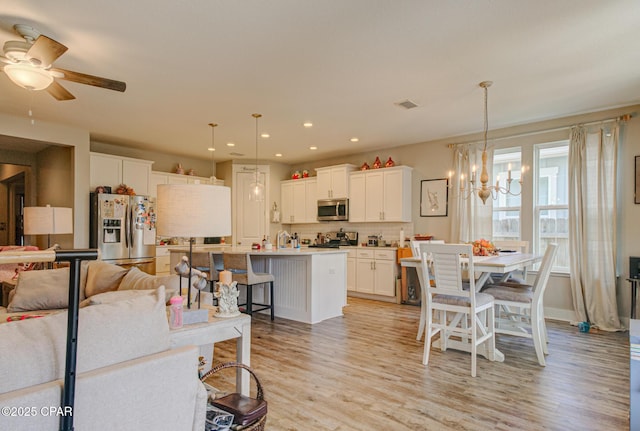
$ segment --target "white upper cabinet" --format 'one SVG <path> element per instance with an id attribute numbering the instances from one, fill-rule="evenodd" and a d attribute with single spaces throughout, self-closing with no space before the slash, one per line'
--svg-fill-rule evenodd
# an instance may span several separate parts
<path id="1" fill-rule="evenodd" d="M 282 211 L 281 222 L 284 224 L 309 223 L 313 223 L 317 222 L 317 198 L 316 194 L 317 182 L 316 178 L 307 178 L 295 180 L 287 180 L 281 182 L 281 213 Z"/>
<path id="2" fill-rule="evenodd" d="M 125 184 L 130 187 L 139 195 L 149 195 L 149 183 L 151 172 L 152 161 L 141 160 L 118 156 L 90 152 L 90 191 L 94 191 L 97 186 L 110 186 L 113 193 L 120 184 Z"/>
<path id="3" fill-rule="evenodd" d="M 345 164 L 341 165 L 331 166 L 316 169 L 317 173 L 317 199 L 349 198 L 349 173 L 355 170 L 356 166 L 349 164 Z"/>
<path id="4" fill-rule="evenodd" d="M 219 179 L 212 180 L 211 178 L 186 175 L 153 171 L 152 170 L 149 182 L 149 194 L 152 196 L 157 197 L 157 186 L 160 184 L 203 184 L 224 185 L 224 181 Z"/>
<path id="5" fill-rule="evenodd" d="M 411 222 L 411 174 L 412 168 L 405 166 L 394 167 L 355 172 L 350 175 L 350 193 L 349 222 Z"/>

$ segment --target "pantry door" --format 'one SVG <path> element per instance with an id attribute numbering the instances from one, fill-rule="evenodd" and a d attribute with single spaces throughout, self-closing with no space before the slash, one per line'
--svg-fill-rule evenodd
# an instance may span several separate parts
<path id="1" fill-rule="evenodd" d="M 268 190 L 269 190 L 268 176 L 268 166 L 258 166 L 261 181 L 265 186 L 265 197 L 261 202 L 249 201 L 250 186 L 254 178 L 255 165 L 234 165 L 234 182 L 233 186 L 234 192 L 234 244 L 244 246 L 250 246 L 254 243 L 261 243 L 262 238 L 269 234 L 268 229 L 268 225 L 267 202 L 269 202 Z"/>

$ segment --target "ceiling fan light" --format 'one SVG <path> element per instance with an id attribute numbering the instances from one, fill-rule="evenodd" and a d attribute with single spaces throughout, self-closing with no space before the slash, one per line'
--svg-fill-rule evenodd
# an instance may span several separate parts
<path id="1" fill-rule="evenodd" d="M 29 90 L 45 90 L 53 81 L 53 77 L 46 70 L 28 65 L 19 63 L 17 64 L 4 65 L 4 70 L 7 75 L 16 85 Z"/>

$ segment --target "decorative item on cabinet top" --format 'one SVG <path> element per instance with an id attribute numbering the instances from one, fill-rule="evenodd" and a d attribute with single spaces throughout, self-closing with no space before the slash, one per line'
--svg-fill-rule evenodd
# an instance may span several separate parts
<path id="1" fill-rule="evenodd" d="M 305 169 L 301 171 L 297 170 L 291 175 L 291 179 L 309 178 L 310 174 L 309 175 L 309 170 Z"/>
<path id="2" fill-rule="evenodd" d="M 377 155 L 376 158 L 373 164 L 372 168 L 374 169 L 378 169 L 382 167 L 382 163 Z"/>
<path id="3" fill-rule="evenodd" d="M 389 157 L 385 164 L 385 167 L 391 167 L 395 166 L 395 162 L 392 159 L 390 155 Z"/>
<path id="4" fill-rule="evenodd" d="M 360 170 L 362 171 L 369 170 L 370 168 L 370 167 L 367 162 L 365 162 L 361 165 Z"/>
<path id="5" fill-rule="evenodd" d="M 184 174 L 184 170 L 180 163 L 178 163 L 176 168 L 175 173 L 178 174 L 182 175 Z"/>

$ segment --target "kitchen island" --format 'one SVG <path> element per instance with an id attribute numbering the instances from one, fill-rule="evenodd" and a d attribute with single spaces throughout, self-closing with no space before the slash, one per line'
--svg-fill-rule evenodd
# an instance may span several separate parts
<path id="1" fill-rule="evenodd" d="M 193 250 L 193 265 L 197 267 L 209 267 L 209 253 L 222 254 L 226 252 L 244 252 L 250 254 L 254 271 L 271 273 L 275 276 L 274 291 L 274 312 L 276 317 L 312 324 L 343 315 L 342 309 L 346 304 L 346 264 L 347 251 L 339 249 L 282 248 L 269 251 L 255 250 L 245 247 L 220 247 L 212 246 L 207 248 L 199 247 Z M 170 252 L 170 263 L 172 270 L 182 257 L 188 254 L 188 247 L 171 247 Z M 268 288 L 253 288 L 254 301 L 261 302 L 261 295 L 268 295 Z M 244 300 L 245 289 L 241 289 L 240 303 Z"/>

